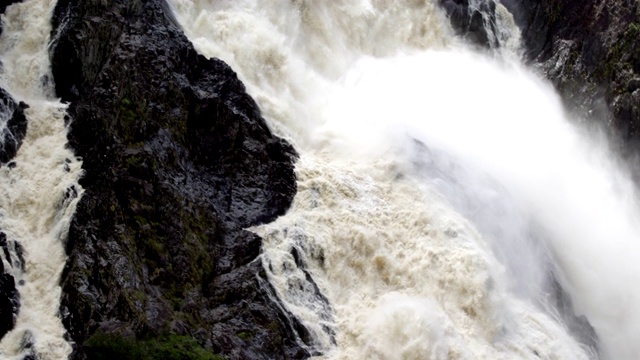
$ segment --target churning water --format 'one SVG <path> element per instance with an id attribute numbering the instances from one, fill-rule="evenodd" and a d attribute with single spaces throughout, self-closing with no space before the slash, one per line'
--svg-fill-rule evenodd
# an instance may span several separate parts
<path id="1" fill-rule="evenodd" d="M 518 56 L 519 32 L 507 10 L 498 4 L 495 28 L 502 47 L 481 56 L 455 37 L 436 1 L 341 0 L 337 1 L 244 1 L 171 0 L 177 17 L 199 52 L 207 56 L 221 58 L 232 66 L 259 104 L 270 127 L 293 144 L 301 154 L 297 165 L 298 193 L 289 212 L 275 222 L 252 229 L 265 238 L 263 262 L 280 299 L 307 327 L 314 338 L 308 349 L 327 359 L 635 359 L 640 357 L 640 345 L 635 339 L 640 332 L 640 268 L 634 260 L 640 249 L 639 211 L 636 189 L 601 138 L 581 131 L 569 123 L 554 89 L 521 64 Z"/>
<path id="2" fill-rule="evenodd" d="M 8 7 L 2 17 L 3 31 L 0 40 L 0 85 L 18 101 L 24 101 L 29 107 L 25 112 L 28 122 L 26 135 L 12 165 L 0 167 L 0 231 L 6 234 L 10 252 L 1 254 L 3 265 L 15 279 L 20 298 L 20 306 L 15 328 L 0 341 L 0 359 L 21 359 L 27 354 L 43 360 L 66 359 L 71 352 L 71 347 L 64 339 L 65 330 L 59 316 L 61 290 L 59 283 L 66 258 L 63 243 L 67 236 L 70 220 L 82 191 L 77 182 L 81 174 L 81 163 L 65 146 L 67 139 L 64 117 L 67 107 L 55 98 L 48 52 L 51 28 L 50 21 L 56 0 L 28 0 Z M 23 258 L 16 254 L 16 248 L 23 248 Z"/>

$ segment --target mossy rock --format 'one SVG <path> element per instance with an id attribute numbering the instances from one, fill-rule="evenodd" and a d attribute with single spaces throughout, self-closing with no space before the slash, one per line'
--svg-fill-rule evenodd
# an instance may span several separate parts
<path id="1" fill-rule="evenodd" d="M 224 360 L 225 358 L 219 355 L 213 354 L 207 351 L 192 338 L 188 336 L 173 335 L 169 335 L 157 338 L 139 340 L 135 339 L 131 339 L 115 334 L 109 334 L 102 332 L 97 332 L 86 342 L 85 347 L 88 358 L 96 360 L 112 360 L 116 359 L 125 360 Z"/>

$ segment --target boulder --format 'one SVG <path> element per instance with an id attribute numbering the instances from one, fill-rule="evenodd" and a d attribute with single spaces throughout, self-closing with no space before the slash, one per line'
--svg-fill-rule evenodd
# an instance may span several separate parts
<path id="1" fill-rule="evenodd" d="M 117 2 L 59 0 L 55 10 L 52 32 L 59 34 L 50 50 L 57 95 L 69 104 L 69 144 L 83 160 L 84 175 L 79 183 L 85 189 L 71 224 L 66 249 L 69 258 L 62 277 L 61 315 L 75 349 L 71 359 L 107 358 L 124 347 L 160 358 L 154 351 L 196 344 L 200 351 L 218 354 L 230 359 L 308 358 L 303 327 L 279 302 L 266 278 L 260 258 L 262 239 L 243 228 L 271 221 L 288 209 L 297 189 L 293 165 L 297 155 L 290 145 L 270 132 L 255 103 L 232 69 L 219 59 L 208 59 L 198 54 L 178 27 L 164 0 L 137 0 Z"/>

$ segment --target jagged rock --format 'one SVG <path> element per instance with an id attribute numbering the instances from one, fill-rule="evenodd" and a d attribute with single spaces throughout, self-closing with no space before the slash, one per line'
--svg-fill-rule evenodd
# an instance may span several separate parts
<path id="1" fill-rule="evenodd" d="M 27 120 L 24 114 L 24 109 L 29 107 L 23 102 L 17 103 L 4 89 L 0 88 L 0 117 L 7 119 L 0 135 L 0 165 L 5 164 L 15 157 L 18 150 L 21 145 L 27 130 Z"/>
<path id="2" fill-rule="evenodd" d="M 62 277 L 63 292 L 61 313 L 70 338 L 75 344 L 73 359 L 99 358 L 96 352 L 104 348 L 104 336 L 140 342 L 182 335 L 193 338 L 204 348 L 232 359 L 303 358 L 309 356 L 303 345 L 304 329 L 277 301 L 264 275 L 259 258 L 262 239 L 242 228 L 272 220 L 286 211 L 296 191 L 293 163 L 297 155 L 290 145 L 270 133 L 257 106 L 235 74 L 224 62 L 197 54 L 172 17 L 164 0 L 113 2 L 59 0 L 55 11 L 53 32 L 61 35 L 51 47 L 52 68 L 58 96 L 69 103 L 70 144 L 83 160 L 84 176 L 80 182 L 85 191 L 71 225 L 66 246 L 69 259 Z"/>
<path id="3" fill-rule="evenodd" d="M 16 288 L 16 285 L 14 277 L 6 271 L 1 256 L 0 259 L 0 339 L 15 326 L 15 323 L 19 309 L 19 294 Z M 5 258 L 9 263 L 11 260 L 9 245 L 6 236 L 3 232 L 0 232 L 0 248 L 1 246 Z"/>
<path id="4" fill-rule="evenodd" d="M 495 9 L 496 5 L 493 0 L 439 0 L 440 5 L 444 8 L 450 20 L 452 26 L 457 34 L 480 46 L 493 48 L 501 45 L 497 42 L 495 23 Z"/>

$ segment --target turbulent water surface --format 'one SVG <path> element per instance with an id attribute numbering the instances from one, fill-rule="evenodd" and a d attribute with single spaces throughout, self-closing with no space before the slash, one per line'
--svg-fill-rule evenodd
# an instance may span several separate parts
<path id="1" fill-rule="evenodd" d="M 315 343 L 309 347 L 324 358 L 437 359 L 517 358 L 578 359 L 594 358 L 633 359 L 640 356 L 640 348 L 634 340 L 640 325 L 640 291 L 632 287 L 640 280 L 632 255 L 638 253 L 638 208 L 634 186 L 608 153 L 602 139 L 586 135 L 570 125 L 552 88 L 519 63 L 519 34 L 508 11 L 498 4 L 495 27 L 501 47 L 481 56 L 454 36 L 445 16 L 433 1 L 239 1 L 172 0 L 172 4 L 185 32 L 202 54 L 223 59 L 235 69 L 261 107 L 270 127 L 293 143 L 301 154 L 297 169 L 299 191 L 289 212 L 274 223 L 252 229 L 265 238 L 263 262 L 282 302 L 311 330 Z"/>
<path id="2" fill-rule="evenodd" d="M 77 182 L 81 172 L 81 163 L 65 145 L 67 141 L 65 123 L 66 106 L 56 99 L 50 69 L 48 50 L 51 29 L 50 20 L 56 0 L 29 0 L 8 7 L 2 17 L 3 31 L 0 40 L 0 58 L 2 65 L 0 76 L 0 85 L 18 101 L 23 101 L 30 107 L 25 111 L 28 122 L 27 133 L 12 165 L 0 167 L 0 230 L 6 234 L 9 243 L 17 242 L 24 252 L 24 264 L 20 264 L 20 257 L 14 252 L 10 252 L 10 258 L 2 257 L 5 268 L 15 277 L 20 298 L 20 306 L 15 329 L 6 335 L 0 343 L 0 359 L 22 359 L 25 355 L 36 356 L 40 359 L 66 359 L 71 352 L 71 347 L 64 338 L 65 331 L 59 316 L 61 290 L 59 285 L 60 277 L 66 258 L 62 244 L 67 235 L 70 220 L 82 190 Z"/>

